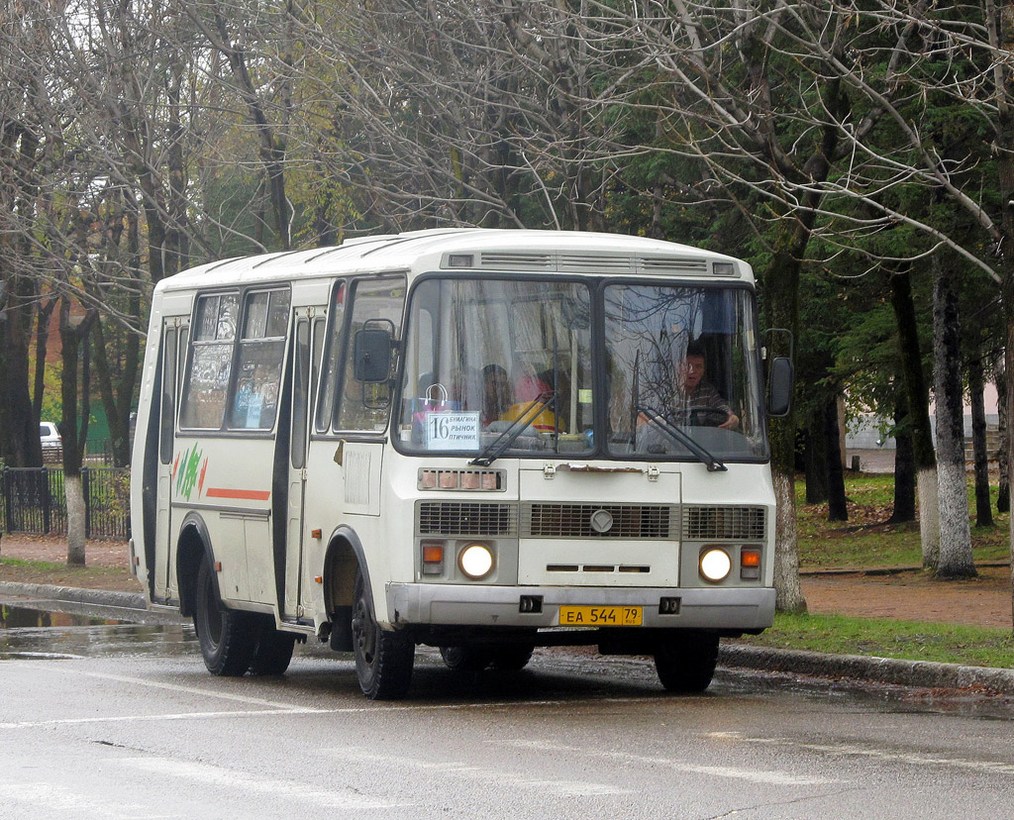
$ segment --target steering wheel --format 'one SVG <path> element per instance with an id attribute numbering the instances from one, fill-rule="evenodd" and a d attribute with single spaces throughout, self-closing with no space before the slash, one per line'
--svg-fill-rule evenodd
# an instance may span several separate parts
<path id="1" fill-rule="evenodd" d="M 730 417 L 727 411 L 711 407 L 696 407 L 689 410 L 689 420 L 691 425 L 717 427 L 724 423 Z"/>

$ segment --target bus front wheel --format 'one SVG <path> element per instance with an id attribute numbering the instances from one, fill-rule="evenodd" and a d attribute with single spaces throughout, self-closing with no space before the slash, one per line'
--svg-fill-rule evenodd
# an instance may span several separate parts
<path id="1" fill-rule="evenodd" d="M 719 645 L 719 636 L 710 633 L 676 632 L 661 640 L 654 655 L 656 669 L 660 682 L 667 691 L 685 693 L 700 693 L 706 690 L 711 683 L 717 662 Z"/>
<path id="2" fill-rule="evenodd" d="M 193 619 L 205 665 L 212 674 L 223 676 L 241 676 L 246 672 L 250 664 L 256 647 L 257 633 L 256 625 L 248 613 L 228 609 L 221 602 L 214 573 L 206 558 L 202 563 L 198 572 L 194 614 Z"/>
<path id="3" fill-rule="evenodd" d="M 357 572 L 355 584 L 351 628 L 357 677 L 362 691 L 371 700 L 400 699 L 406 695 L 410 686 L 413 668 L 415 646 L 411 636 L 401 632 L 383 630 L 377 622 L 362 574 Z"/>

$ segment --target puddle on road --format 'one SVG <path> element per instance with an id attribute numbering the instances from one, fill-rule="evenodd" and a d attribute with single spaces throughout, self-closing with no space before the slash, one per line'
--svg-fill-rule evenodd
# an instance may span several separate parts
<path id="1" fill-rule="evenodd" d="M 125 623 L 120 620 L 100 617 L 59 612 L 54 612 L 37 609 L 14 606 L 0 605 L 0 629 L 43 628 L 66 626 L 81 626 L 114 625 Z"/>
<path id="2" fill-rule="evenodd" d="M 104 615 L 58 612 L 37 608 L 1 604 L 0 609 L 0 659 L 38 659 L 151 655 L 156 656 L 192 654 L 197 640 L 191 624 L 137 624 Z"/>

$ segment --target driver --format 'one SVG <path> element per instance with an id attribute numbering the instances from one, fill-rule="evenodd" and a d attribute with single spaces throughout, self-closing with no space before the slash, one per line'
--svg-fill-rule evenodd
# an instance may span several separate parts
<path id="1" fill-rule="evenodd" d="M 703 347 L 692 341 L 688 346 L 684 359 L 678 366 L 677 389 L 674 408 L 677 419 L 684 423 L 704 424 L 725 429 L 734 429 L 739 425 L 739 419 L 728 403 L 711 383 L 705 380 L 706 365 Z M 720 424 L 713 423 L 725 413 L 725 418 Z"/>

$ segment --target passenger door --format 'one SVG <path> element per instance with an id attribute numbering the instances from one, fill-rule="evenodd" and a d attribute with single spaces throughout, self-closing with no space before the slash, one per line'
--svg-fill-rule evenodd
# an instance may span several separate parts
<path id="1" fill-rule="evenodd" d="M 292 621 L 300 619 L 304 614 L 301 599 L 304 561 L 305 515 L 305 495 L 307 475 L 307 459 L 310 422 L 310 409 L 314 405 L 315 375 L 319 358 L 319 337 L 323 329 L 322 319 L 312 320 L 318 311 L 313 308 L 297 309 L 293 338 L 291 371 L 292 375 L 292 397 L 289 451 L 285 573 L 283 601 L 283 619 Z"/>
<path id="2" fill-rule="evenodd" d="M 157 471 L 155 555 L 163 557 L 149 569 L 155 574 L 151 592 L 153 601 L 164 602 L 168 600 L 172 576 L 172 563 L 175 553 L 172 515 L 173 481 L 177 453 L 175 431 L 179 384 L 180 360 L 180 351 L 185 350 L 188 332 L 188 321 L 177 317 L 165 321 L 162 330 L 163 343 L 159 408 L 159 453 Z"/>

